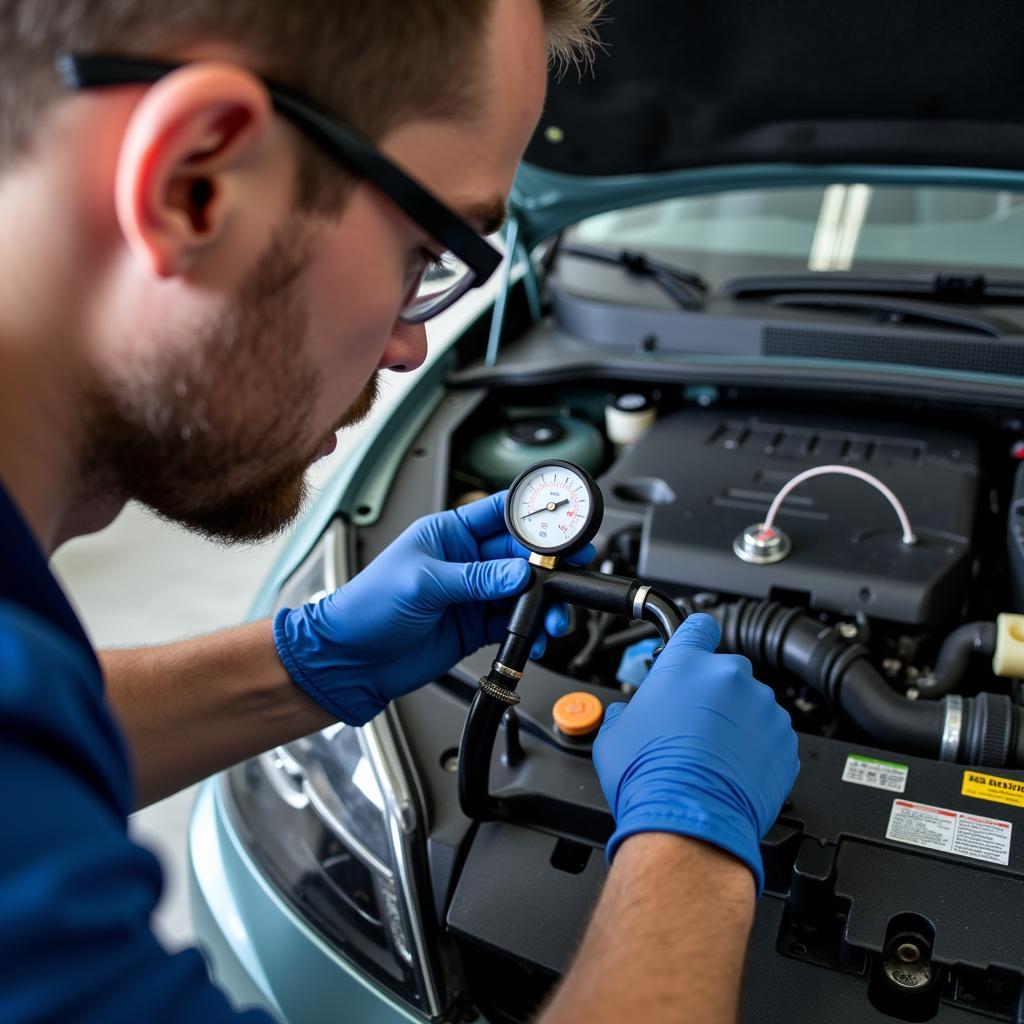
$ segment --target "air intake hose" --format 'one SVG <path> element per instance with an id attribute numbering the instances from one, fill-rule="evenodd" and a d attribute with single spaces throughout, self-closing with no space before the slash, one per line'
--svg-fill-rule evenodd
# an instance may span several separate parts
<path id="1" fill-rule="evenodd" d="M 893 691 L 870 662 L 866 648 L 843 639 L 836 630 L 813 619 L 800 609 L 788 608 L 776 603 L 741 600 L 713 610 L 722 627 L 722 649 L 745 655 L 757 665 L 768 666 L 797 676 L 806 686 L 842 710 L 849 719 L 879 746 L 952 762 L 984 766 L 1024 766 L 1024 709 L 1012 703 L 1008 696 L 984 692 L 970 699 L 951 694 L 940 700 L 912 702 Z"/>
<path id="2" fill-rule="evenodd" d="M 965 624 L 954 630 L 943 642 L 933 672 L 919 678 L 918 687 L 923 697 L 937 699 L 950 693 L 960 685 L 967 671 L 972 654 L 982 654 L 991 658 L 996 648 L 996 626 L 994 622 L 976 622 Z"/>

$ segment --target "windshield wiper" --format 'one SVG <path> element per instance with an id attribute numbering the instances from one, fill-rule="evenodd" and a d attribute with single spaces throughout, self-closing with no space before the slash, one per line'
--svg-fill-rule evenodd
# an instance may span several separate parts
<path id="1" fill-rule="evenodd" d="M 824 292 L 787 292 L 767 296 L 765 301 L 776 307 L 822 310 L 865 315 L 870 314 L 886 323 L 903 324 L 908 326 L 937 325 L 997 338 L 1002 337 L 1004 332 L 995 322 L 982 317 L 944 308 L 941 304 L 909 300 L 898 297 L 874 296 Z"/>
<path id="2" fill-rule="evenodd" d="M 737 299 L 765 298 L 795 292 L 801 293 L 818 292 L 870 295 L 889 295 L 912 298 L 921 297 L 959 303 L 1024 302 L 1024 280 L 996 279 L 969 272 L 942 272 L 924 275 L 894 275 L 854 274 L 820 271 L 803 273 L 736 277 L 720 285 L 721 294 Z"/>
<path id="3" fill-rule="evenodd" d="M 708 285 L 699 275 L 650 258 L 639 252 L 624 249 L 617 251 L 575 244 L 563 244 L 558 247 L 558 254 L 587 259 L 623 267 L 629 273 L 651 279 L 683 309 L 698 311 L 703 309 L 705 294 L 708 290 Z"/>

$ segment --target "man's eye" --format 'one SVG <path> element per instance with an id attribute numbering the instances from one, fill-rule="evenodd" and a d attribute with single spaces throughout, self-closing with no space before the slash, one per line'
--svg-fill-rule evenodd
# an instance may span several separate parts
<path id="1" fill-rule="evenodd" d="M 410 256 L 406 273 L 405 294 L 403 303 L 406 308 L 416 301 L 435 301 L 444 292 L 459 288 L 469 270 L 450 250 L 437 254 L 424 246 L 416 249 Z"/>
<path id="2" fill-rule="evenodd" d="M 434 271 L 434 265 L 438 261 L 438 257 L 428 249 L 421 247 L 410 253 L 407 263 L 405 273 L 403 304 L 407 304 L 414 300 L 425 278 Z"/>
<path id="3" fill-rule="evenodd" d="M 444 267 L 444 258 L 421 246 L 410 255 L 407 270 L 407 277 L 416 277 Z"/>
<path id="4" fill-rule="evenodd" d="M 445 271 L 448 267 L 450 254 L 446 253 L 439 255 L 426 249 L 422 250 L 423 266 L 427 273 Z"/>

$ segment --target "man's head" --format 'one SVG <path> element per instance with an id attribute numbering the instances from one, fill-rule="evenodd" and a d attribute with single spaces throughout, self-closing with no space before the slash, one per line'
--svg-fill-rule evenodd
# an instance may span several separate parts
<path id="1" fill-rule="evenodd" d="M 78 384 L 80 500 L 115 507 L 131 496 L 199 530 L 235 540 L 262 537 L 287 522 L 301 505 L 304 472 L 338 427 L 364 413 L 372 403 L 378 369 L 413 370 L 425 357 L 425 330 L 396 320 L 404 297 L 439 244 L 370 183 L 345 171 L 275 113 L 258 74 L 301 90 L 377 143 L 384 153 L 483 233 L 493 228 L 543 101 L 547 52 L 576 52 L 589 36 L 598 0 L 302 0 L 280 5 L 254 0 L 49 0 L 0 0 L 0 209 L 37 207 L 24 265 L 50 270 L 63 302 L 37 321 L 75 367 Z M 52 60 L 65 51 L 126 54 L 185 62 L 151 87 L 126 86 L 67 96 L 56 81 Z M 7 313 L 18 295 L 0 291 L 0 342 L 26 328 L 26 317 Z"/>

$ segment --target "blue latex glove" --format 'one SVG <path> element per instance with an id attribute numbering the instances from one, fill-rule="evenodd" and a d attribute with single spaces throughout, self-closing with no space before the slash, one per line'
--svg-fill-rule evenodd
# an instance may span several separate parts
<path id="1" fill-rule="evenodd" d="M 422 518 L 414 523 L 353 580 L 316 603 L 280 611 L 274 619 L 274 639 L 280 659 L 296 684 L 338 719 L 355 726 L 369 721 L 391 700 L 435 679 L 482 645 L 503 639 L 513 598 L 525 587 L 531 575 L 525 551 L 507 532 L 503 516 L 504 492 L 462 507 Z M 550 608 L 544 625 L 554 636 L 566 629 L 567 618 L 563 608 Z M 573 560 L 583 565 L 595 556 L 590 545 Z M 540 656 L 544 642 L 535 645 L 534 654 Z"/>
<path id="2" fill-rule="evenodd" d="M 623 840 L 641 831 L 669 832 L 693 837 L 723 848 L 745 862 L 754 873 L 759 895 L 765 881 L 758 842 L 772 824 L 795 781 L 799 768 L 796 737 L 788 714 L 777 704 L 772 690 L 754 679 L 748 659 L 714 652 L 721 634 L 712 616 L 694 613 L 676 632 L 629 703 L 610 704 L 594 747 L 594 764 L 617 825 L 606 850 L 609 863 Z"/>

